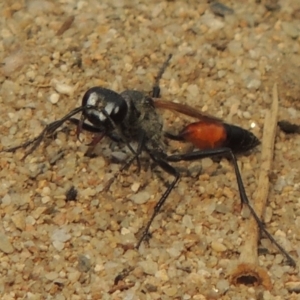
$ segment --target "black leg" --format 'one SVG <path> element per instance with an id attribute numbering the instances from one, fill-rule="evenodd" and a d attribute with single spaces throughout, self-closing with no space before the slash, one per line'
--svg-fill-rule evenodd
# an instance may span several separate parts
<path id="1" fill-rule="evenodd" d="M 219 148 L 217 149 L 213 149 L 201 150 L 189 153 L 178 155 L 172 155 L 165 158 L 168 161 L 174 162 L 183 161 L 189 161 L 206 158 L 206 157 L 221 156 L 226 156 L 230 158 L 233 163 L 237 181 L 242 206 L 243 204 L 247 205 L 259 228 L 267 237 L 280 251 L 287 259 L 290 265 L 295 266 L 296 264 L 294 260 L 278 242 L 274 238 L 266 229 L 263 223 L 256 213 L 254 209 L 250 203 L 246 194 L 244 186 L 240 172 L 238 167 L 237 160 L 234 154 L 230 148 Z"/>
<path id="2" fill-rule="evenodd" d="M 139 135 L 138 147 L 137 148 L 135 152 L 135 155 L 128 160 L 120 170 L 120 172 L 121 172 L 126 169 L 130 167 L 134 160 L 137 160 L 138 172 L 139 174 L 141 167 L 141 166 L 140 162 L 139 157 L 143 150 L 143 148 L 145 144 L 145 136 L 146 136 L 144 131 L 141 131 Z"/>
<path id="3" fill-rule="evenodd" d="M 29 149 L 25 154 L 22 159 L 24 159 L 30 154 L 36 150 L 36 149 L 44 139 L 47 136 L 51 135 L 61 126 L 73 116 L 81 111 L 85 108 L 81 106 L 76 108 L 59 120 L 53 122 L 47 125 L 46 126 L 40 134 L 36 137 L 18 146 L 3 150 L 5 152 L 13 152 L 21 148 L 26 148 L 31 145 L 32 145 Z"/>
<path id="4" fill-rule="evenodd" d="M 114 180 L 118 175 L 120 173 L 124 170 L 130 167 L 134 160 L 138 161 L 137 162 L 138 169 L 138 173 L 140 172 L 141 166 L 139 158 L 139 156 L 143 150 L 143 148 L 145 141 L 145 133 L 143 130 L 140 134 L 138 145 L 138 147 L 135 153 L 121 168 L 115 176 L 108 181 L 104 189 L 106 192 L 114 181 Z"/>
<path id="5" fill-rule="evenodd" d="M 240 172 L 238 167 L 237 160 L 235 156 L 230 148 L 220 148 L 216 149 L 213 149 L 201 150 L 189 153 L 178 155 L 172 155 L 167 157 L 166 160 L 169 161 L 173 162 L 184 161 L 191 161 L 201 159 L 208 157 L 219 156 L 225 156 L 229 157 L 232 161 L 234 166 L 236 176 L 241 200 L 241 205 L 245 204 L 249 204 L 249 200 L 248 200 L 242 180 Z"/>
<path id="6" fill-rule="evenodd" d="M 136 247 L 139 248 L 139 247 L 144 239 L 149 235 L 149 230 L 152 223 L 154 219 L 157 215 L 165 202 L 170 193 L 178 181 L 180 177 L 180 175 L 178 171 L 162 158 L 158 155 L 152 154 L 154 153 L 149 152 L 150 155 L 154 162 L 156 162 L 163 170 L 172 175 L 175 177 L 174 179 L 161 197 L 160 199 L 155 206 L 154 209 L 153 213 L 146 226 L 143 232 L 141 237 L 138 242 Z"/>
<path id="7" fill-rule="evenodd" d="M 134 155 L 137 161 L 137 164 L 140 165 L 139 158 L 136 154 L 136 152 L 132 147 L 128 139 L 128 138 L 125 137 L 120 127 L 116 125 L 116 124 L 109 114 L 107 113 L 105 109 L 102 109 L 101 111 L 106 117 L 109 121 L 114 129 L 115 130 L 122 141 L 123 142 L 124 142 L 129 149 Z"/>
<path id="8" fill-rule="evenodd" d="M 113 129 L 117 132 L 117 135 L 114 134 L 113 131 L 109 133 L 110 132 L 105 132 L 100 128 L 98 128 L 92 125 L 90 125 L 84 122 L 84 116 L 83 118 L 79 120 L 75 118 L 69 118 L 68 120 L 77 125 L 78 129 L 77 129 L 79 134 L 81 130 L 82 129 L 87 130 L 87 131 L 96 133 L 100 133 L 100 138 L 99 136 L 98 142 L 102 139 L 103 135 L 105 135 L 109 137 L 113 140 L 117 139 L 117 142 L 122 142 L 126 144 L 126 145 L 129 149 L 134 155 L 134 156 L 137 161 L 138 166 L 140 166 L 139 158 L 136 154 L 136 152 L 132 147 L 128 140 L 123 134 L 122 130 L 118 127 L 112 119 L 110 115 L 109 115 L 104 109 L 100 111 L 104 114 L 111 124 Z M 95 146 L 97 143 L 97 137 L 94 144 L 92 141 L 92 145 Z M 89 155 L 92 155 L 91 151 L 89 151 Z M 78 138 L 78 133 L 77 136 Z"/>

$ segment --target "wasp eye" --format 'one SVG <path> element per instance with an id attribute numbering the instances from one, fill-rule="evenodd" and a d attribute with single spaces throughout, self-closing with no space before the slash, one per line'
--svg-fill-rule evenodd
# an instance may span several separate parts
<path id="1" fill-rule="evenodd" d="M 86 118 L 93 124 L 96 126 L 104 127 L 106 128 L 111 122 L 108 117 L 117 124 L 122 122 L 127 114 L 128 108 L 127 104 L 123 97 L 119 94 L 111 90 L 105 88 L 99 87 L 93 87 L 87 91 L 83 97 L 82 106 L 87 107 L 83 113 Z"/>

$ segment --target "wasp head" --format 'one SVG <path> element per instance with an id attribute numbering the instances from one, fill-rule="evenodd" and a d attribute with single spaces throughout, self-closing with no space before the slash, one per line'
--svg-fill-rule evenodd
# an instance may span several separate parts
<path id="1" fill-rule="evenodd" d="M 123 97 L 119 94 L 111 90 L 105 88 L 99 87 L 93 87 L 86 92 L 83 97 L 82 104 L 85 108 L 82 114 L 82 120 L 87 119 L 96 127 L 105 130 L 107 130 L 114 127 L 114 124 L 119 124 L 123 121 L 126 116 L 128 110 L 128 106 L 126 102 Z"/>

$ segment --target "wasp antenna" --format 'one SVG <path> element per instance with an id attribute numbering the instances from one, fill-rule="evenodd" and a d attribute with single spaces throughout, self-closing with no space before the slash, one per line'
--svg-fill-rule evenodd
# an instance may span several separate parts
<path id="1" fill-rule="evenodd" d="M 36 137 L 27 141 L 20 145 L 6 149 L 3 150 L 3 152 L 13 152 L 21 148 L 25 149 L 31 146 L 27 152 L 25 154 L 22 159 L 23 160 L 29 155 L 35 151 L 47 135 L 48 136 L 54 134 L 56 130 L 72 117 L 74 115 L 84 110 L 86 108 L 82 106 L 81 106 L 74 109 L 62 118 L 59 120 L 54 121 L 51 123 L 45 126 L 45 127 L 40 134 Z"/>
<path id="2" fill-rule="evenodd" d="M 152 92 L 152 97 L 155 98 L 159 98 L 160 96 L 160 91 L 159 82 L 162 77 L 162 76 L 166 69 L 172 57 L 172 54 L 169 54 L 167 59 L 166 60 L 163 64 L 159 71 L 157 76 L 156 76 Z"/>

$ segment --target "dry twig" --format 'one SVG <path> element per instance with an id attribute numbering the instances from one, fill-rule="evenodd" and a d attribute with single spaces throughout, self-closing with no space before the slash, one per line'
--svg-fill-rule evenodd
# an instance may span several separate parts
<path id="1" fill-rule="evenodd" d="M 277 126 L 278 106 L 278 98 L 277 85 L 275 84 L 273 88 L 273 100 L 271 110 L 266 112 L 264 127 L 263 138 L 262 143 L 261 168 L 258 182 L 258 186 L 253 205 L 256 212 L 260 219 L 263 214 L 267 203 L 269 188 L 269 175 L 273 158 L 273 152 Z M 248 235 L 240 255 L 239 262 L 235 270 L 231 274 L 231 281 L 235 284 L 246 284 L 263 285 L 266 289 L 271 289 L 272 285 L 266 270 L 258 265 L 258 251 L 259 229 L 254 218 L 251 218 L 245 231 Z"/>

